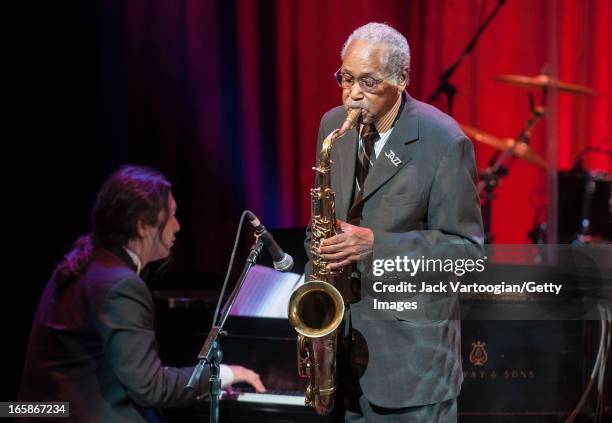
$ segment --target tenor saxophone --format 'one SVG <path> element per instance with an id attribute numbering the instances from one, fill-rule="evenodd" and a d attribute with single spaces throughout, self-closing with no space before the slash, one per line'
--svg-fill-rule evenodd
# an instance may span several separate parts
<path id="1" fill-rule="evenodd" d="M 318 166 L 312 169 L 317 172 L 320 184 L 311 190 L 311 236 L 310 249 L 312 260 L 312 270 L 304 284 L 296 289 L 290 297 L 288 313 L 289 322 L 298 334 L 297 338 L 298 348 L 297 354 L 298 374 L 309 380 L 305 396 L 305 405 L 313 407 L 320 415 L 329 414 L 334 406 L 337 382 L 336 377 L 337 333 L 344 316 L 344 303 L 342 295 L 335 286 L 335 280 L 345 269 L 327 270 L 328 261 L 319 256 L 318 251 L 321 241 L 339 233 L 335 209 L 335 195 L 331 188 L 331 153 L 334 142 L 355 126 L 360 114 L 360 109 L 351 109 L 341 128 L 335 130 L 325 138 L 318 159 Z"/>

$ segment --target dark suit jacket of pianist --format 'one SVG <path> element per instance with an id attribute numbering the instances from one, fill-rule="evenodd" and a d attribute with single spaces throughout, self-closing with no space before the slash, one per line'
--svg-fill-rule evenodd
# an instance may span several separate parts
<path id="1" fill-rule="evenodd" d="M 20 401 L 70 401 L 70 421 L 137 422 L 155 421 L 154 408 L 186 405 L 196 401 L 196 396 L 207 390 L 207 374 L 202 375 L 200 389 L 196 392 L 184 390 L 193 368 L 176 368 L 163 366 L 159 359 L 154 330 L 154 307 L 150 291 L 136 272 L 136 267 L 125 250 L 121 247 L 110 250 L 102 249 L 94 253 L 94 257 L 81 276 L 65 286 L 58 287 L 53 276 L 45 288 L 32 327 L 19 397 Z"/>

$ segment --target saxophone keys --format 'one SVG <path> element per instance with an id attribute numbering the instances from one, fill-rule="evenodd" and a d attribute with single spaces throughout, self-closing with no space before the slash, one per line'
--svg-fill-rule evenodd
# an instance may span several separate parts
<path id="1" fill-rule="evenodd" d="M 308 385 L 305 395 L 305 405 L 307 406 L 314 407 L 314 397 L 312 389 L 310 385 Z"/>

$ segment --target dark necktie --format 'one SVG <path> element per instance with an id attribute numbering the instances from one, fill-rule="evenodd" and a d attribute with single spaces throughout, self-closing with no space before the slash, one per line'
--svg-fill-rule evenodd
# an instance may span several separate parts
<path id="1" fill-rule="evenodd" d="M 361 144 L 358 157 L 359 159 L 356 169 L 356 176 L 358 184 L 358 194 L 363 191 L 364 184 L 369 171 L 370 166 L 375 162 L 376 156 L 374 150 L 374 144 L 379 139 L 379 135 L 373 123 L 363 127 L 361 139 Z M 358 201 L 357 196 L 354 202 Z"/>
<path id="2" fill-rule="evenodd" d="M 370 124 L 363 127 L 361 138 L 361 144 L 356 165 L 356 194 L 351 209 L 348 214 L 347 221 L 352 224 L 359 225 L 361 217 L 362 204 L 359 204 L 363 198 L 364 186 L 370 168 L 376 159 L 374 148 L 375 142 L 379 139 L 379 135 L 374 125 Z"/>

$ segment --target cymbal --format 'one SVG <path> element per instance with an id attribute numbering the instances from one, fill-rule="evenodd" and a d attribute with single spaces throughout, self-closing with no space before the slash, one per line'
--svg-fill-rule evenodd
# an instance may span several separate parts
<path id="1" fill-rule="evenodd" d="M 521 75 L 501 75 L 495 78 L 499 82 L 505 83 L 516 86 L 531 88 L 547 88 L 555 86 L 561 91 L 574 94 L 591 95 L 595 95 L 596 91 L 584 86 L 566 83 L 560 81 L 554 82 L 552 80 L 548 75 L 540 74 L 532 77 Z"/>
<path id="2" fill-rule="evenodd" d="M 511 149 L 514 156 L 527 161 L 541 168 L 546 168 L 548 163 L 540 156 L 525 142 L 518 142 L 512 138 L 499 138 L 479 129 L 466 125 L 461 124 L 460 126 L 467 135 L 474 140 L 492 147 L 500 151 L 504 151 Z"/>
<path id="3" fill-rule="evenodd" d="M 492 147 L 499 150 L 504 151 L 507 149 L 507 143 L 501 139 L 485 132 L 479 129 L 467 125 L 461 124 L 460 126 L 467 135 L 474 140 Z"/>

